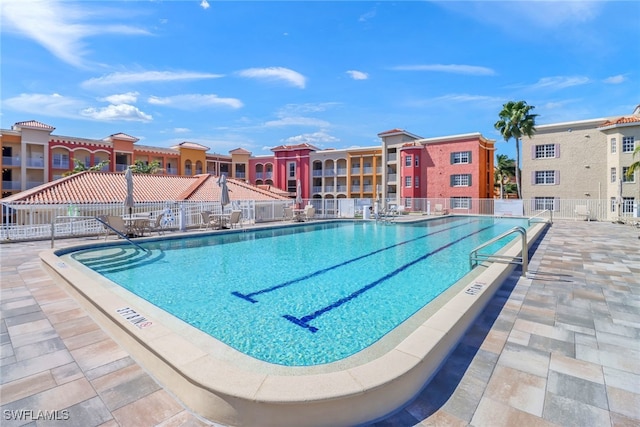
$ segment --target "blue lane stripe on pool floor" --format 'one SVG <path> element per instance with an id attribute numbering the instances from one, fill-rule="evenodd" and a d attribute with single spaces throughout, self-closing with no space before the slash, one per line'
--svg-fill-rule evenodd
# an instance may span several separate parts
<path id="1" fill-rule="evenodd" d="M 343 298 L 308 315 L 299 318 L 289 315 L 283 315 L 284 318 L 299 326 L 307 329 L 313 333 L 317 332 L 318 328 L 309 324 L 309 322 L 330 311 L 350 301 L 383 282 L 396 275 L 408 268 L 445 249 L 453 245 L 474 235 L 484 231 L 495 225 L 490 225 L 442 246 L 404 265 L 369 284 L 357 290 L 351 294 Z"/>
<path id="2" fill-rule="evenodd" d="M 470 224 L 471 222 L 465 222 L 460 224 L 426 234 L 406 241 L 400 242 L 348 260 L 332 266 L 321 269 L 301 277 L 294 279 L 260 290 L 246 294 L 244 294 L 238 291 L 232 291 L 231 294 L 252 303 L 256 303 L 259 301 L 252 297 L 262 294 L 268 293 L 320 275 L 344 266 L 382 252 L 388 250 L 395 248 L 399 246 L 414 242 L 439 233 Z"/>

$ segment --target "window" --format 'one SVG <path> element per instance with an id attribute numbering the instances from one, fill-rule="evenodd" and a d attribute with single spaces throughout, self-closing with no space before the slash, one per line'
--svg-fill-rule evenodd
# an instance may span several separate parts
<path id="1" fill-rule="evenodd" d="M 61 169 L 65 169 L 69 168 L 69 154 L 58 154 L 54 153 L 52 156 L 53 165 L 51 167 Z"/>
<path id="2" fill-rule="evenodd" d="M 451 153 L 451 164 L 467 164 L 471 163 L 471 153 L 470 151 L 467 151 L 463 152 L 455 152 Z"/>
<path id="3" fill-rule="evenodd" d="M 466 187 L 471 186 L 471 183 L 472 179 L 470 174 L 454 174 L 456 175 L 451 175 L 451 181 L 450 185 L 453 187 Z"/>
<path id="4" fill-rule="evenodd" d="M 616 153 L 617 148 L 616 146 L 616 142 L 617 144 L 616 138 L 611 138 L 611 143 L 610 141 L 611 147 L 611 153 Z"/>
<path id="5" fill-rule="evenodd" d="M 623 137 L 622 144 L 622 152 L 633 152 L 635 147 L 634 137 L 632 136 L 630 137 Z"/>
<path id="6" fill-rule="evenodd" d="M 617 171 L 615 167 L 611 168 L 611 182 L 614 183 L 616 182 L 617 178 Z"/>
<path id="7" fill-rule="evenodd" d="M 535 148 L 534 159 L 548 158 L 556 158 L 556 144 L 544 144 L 542 145 L 536 145 Z"/>
<path id="8" fill-rule="evenodd" d="M 610 200 L 610 210 L 611 212 L 615 212 L 616 210 L 616 199 L 615 197 L 611 197 Z"/>
<path id="9" fill-rule="evenodd" d="M 416 176 L 414 180 L 414 182 L 415 188 L 419 188 L 419 176 Z"/>
<path id="10" fill-rule="evenodd" d="M 471 207 L 471 198 L 469 197 L 455 197 L 451 198 L 451 205 L 452 209 L 470 209 Z"/>
<path id="11" fill-rule="evenodd" d="M 407 155 L 405 158 L 405 165 L 406 167 L 410 167 L 412 164 L 412 157 L 411 155 Z"/>
<path id="12" fill-rule="evenodd" d="M 632 214 L 634 211 L 634 204 L 635 198 L 633 197 L 623 197 L 622 212 L 623 213 L 628 214 Z"/>
<path id="13" fill-rule="evenodd" d="M 418 167 L 419 165 L 419 156 L 416 155 L 415 158 L 415 166 Z"/>
<path id="14" fill-rule="evenodd" d="M 296 166 L 295 162 L 292 162 L 288 163 L 288 177 L 291 178 L 295 178 L 296 176 Z"/>
<path id="15" fill-rule="evenodd" d="M 534 185 L 550 185 L 557 184 L 558 179 L 557 178 L 558 172 L 553 170 L 549 171 L 534 171 Z"/>
<path id="16" fill-rule="evenodd" d="M 412 177 L 410 176 L 406 176 L 405 179 L 405 186 L 406 188 L 410 188 L 412 185 Z"/>
<path id="17" fill-rule="evenodd" d="M 635 182 L 635 173 L 630 176 L 632 177 L 628 177 L 627 174 L 629 167 L 626 166 L 622 168 L 622 181 L 631 183 Z"/>
<path id="18" fill-rule="evenodd" d="M 534 202 L 534 210 L 551 210 L 551 211 L 555 210 L 555 198 L 553 197 L 535 197 Z"/>

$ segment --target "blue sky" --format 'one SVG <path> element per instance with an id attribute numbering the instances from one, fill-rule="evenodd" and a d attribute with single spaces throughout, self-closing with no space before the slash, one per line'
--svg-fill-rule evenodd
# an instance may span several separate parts
<path id="1" fill-rule="evenodd" d="M 497 141 L 498 154 L 515 155 L 514 142 L 505 143 L 493 127 L 503 103 L 521 99 L 534 106 L 540 124 L 631 114 L 640 101 L 640 2 L 541 2 L 315 1 L 58 1 L 1 0 L 1 128 L 8 129 L 17 121 L 38 120 L 56 127 L 55 134 L 99 139 L 120 132 L 140 138 L 139 144 L 168 147 L 184 141 L 198 142 L 221 154 L 241 146 L 256 155 L 269 154 L 276 145 L 308 142 L 321 149 L 379 145 L 377 133 L 398 127 L 425 138 L 477 132 Z"/>

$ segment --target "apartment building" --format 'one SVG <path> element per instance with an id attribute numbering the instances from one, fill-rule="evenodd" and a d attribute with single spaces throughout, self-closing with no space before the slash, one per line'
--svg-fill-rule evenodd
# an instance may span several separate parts
<path id="1" fill-rule="evenodd" d="M 145 163 L 158 162 L 163 175 L 193 176 L 207 173 L 215 175 L 226 174 L 231 178 L 278 189 L 294 198 L 300 181 L 302 199 L 383 198 L 411 209 L 413 200 L 420 198 L 446 198 L 451 200 L 451 207 L 469 208 L 472 199 L 492 198 L 493 154 L 493 142 L 478 133 L 425 139 L 404 130 L 396 129 L 378 134 L 383 146 L 355 147 L 344 149 L 319 149 L 311 144 L 282 145 L 272 148 L 273 155 L 256 156 L 241 147 L 231 151 L 227 155 L 211 153 L 210 147 L 186 141 L 169 148 L 138 145 L 138 138 L 119 132 L 102 139 L 92 139 L 55 135 L 54 127 L 35 121 L 18 122 L 9 130 L 0 130 L 3 155 L 2 193 L 4 197 L 60 178 L 63 173 L 74 168 L 74 160 L 79 160 L 88 167 L 109 160 L 103 171 L 120 172 L 138 160 Z"/>
<path id="2" fill-rule="evenodd" d="M 407 208 L 411 208 L 412 200 L 422 198 L 437 199 L 448 199 L 450 208 L 470 209 L 473 199 L 493 198 L 493 174 L 495 151 L 494 145 L 495 141 L 487 139 L 479 133 L 474 133 L 431 138 L 422 138 L 400 129 L 394 129 L 378 134 L 382 141 L 383 162 L 385 166 L 383 177 L 383 198 L 402 202 Z"/>
<path id="3" fill-rule="evenodd" d="M 607 219 L 613 219 L 626 216 L 638 216 L 637 207 L 640 196 L 640 183 L 638 171 L 630 179 L 626 175 L 629 166 L 640 157 L 633 158 L 633 152 L 640 139 L 640 109 L 637 108 L 633 115 L 625 117 L 612 117 L 537 126 L 534 137 L 522 139 L 522 190 L 523 198 L 532 200 L 534 210 L 557 210 L 559 199 L 582 200 L 586 203 L 606 203 Z"/>

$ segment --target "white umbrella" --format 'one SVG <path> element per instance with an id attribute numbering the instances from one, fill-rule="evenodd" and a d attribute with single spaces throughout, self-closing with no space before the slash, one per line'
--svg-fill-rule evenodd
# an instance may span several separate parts
<path id="1" fill-rule="evenodd" d="M 301 182 L 299 178 L 297 181 L 296 197 L 295 202 L 298 206 L 299 207 L 301 207 L 303 201 L 302 199 L 302 195 Z"/>
<path id="2" fill-rule="evenodd" d="M 129 215 L 131 216 L 134 205 L 134 200 L 133 193 L 134 189 L 133 180 L 133 174 L 131 168 L 127 168 L 125 175 L 127 196 L 124 201 L 124 207 L 129 209 Z"/>
<path id="3" fill-rule="evenodd" d="M 230 202 L 229 192 L 227 184 L 226 176 L 223 174 L 218 179 L 217 183 L 221 188 L 220 204 L 222 205 L 224 211 L 224 206 L 228 205 Z"/>

